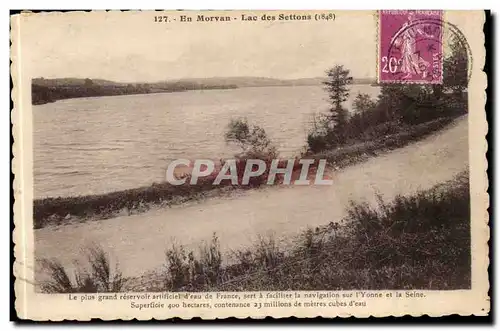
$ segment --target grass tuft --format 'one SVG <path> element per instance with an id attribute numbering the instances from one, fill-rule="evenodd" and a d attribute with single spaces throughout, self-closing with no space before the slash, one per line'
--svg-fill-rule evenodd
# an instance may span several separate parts
<path id="1" fill-rule="evenodd" d="M 192 291 L 203 288 L 211 288 L 217 286 L 221 278 L 222 262 L 222 257 L 218 240 L 214 233 L 211 241 L 207 244 L 200 245 L 198 255 L 191 251 L 187 254 L 184 246 L 173 244 L 171 248 L 166 250 L 165 254 L 166 260 L 165 267 L 164 280 L 165 290 L 172 290 L 174 289 L 179 290 Z"/>
<path id="2" fill-rule="evenodd" d="M 87 248 L 86 252 L 88 265 L 87 268 L 82 267 L 82 262 L 75 261 L 73 279 L 68 271 L 57 259 L 42 259 L 41 264 L 42 269 L 49 278 L 41 282 L 40 287 L 41 291 L 45 293 L 85 293 L 108 292 L 119 292 L 122 288 L 124 284 L 124 280 L 118 266 L 112 271 L 110 264 L 109 257 L 101 247 L 96 246 Z"/>

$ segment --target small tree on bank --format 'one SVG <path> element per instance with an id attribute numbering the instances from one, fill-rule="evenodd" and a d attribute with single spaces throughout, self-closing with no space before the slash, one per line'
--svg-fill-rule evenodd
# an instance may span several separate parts
<path id="1" fill-rule="evenodd" d="M 350 71 L 342 65 L 337 65 L 327 71 L 327 80 L 323 82 L 325 88 L 329 95 L 329 100 L 331 104 L 330 111 L 331 122 L 332 122 L 335 134 L 340 143 L 345 142 L 345 130 L 349 117 L 348 111 L 343 107 L 343 103 L 349 98 L 349 86 L 352 82 L 353 79 L 350 75 Z"/>
<path id="2" fill-rule="evenodd" d="M 353 105 L 353 107 L 355 114 L 363 115 L 368 112 L 372 110 L 376 105 L 376 104 L 372 99 L 369 94 L 363 93 L 358 93 L 358 94 L 354 100 Z"/>
<path id="3" fill-rule="evenodd" d="M 354 100 L 353 103 L 354 116 L 350 118 L 351 125 L 355 130 L 354 134 L 359 134 L 364 131 L 367 126 L 371 124 L 370 122 L 376 105 L 375 101 L 371 99 L 370 95 L 365 93 L 359 93 Z"/>

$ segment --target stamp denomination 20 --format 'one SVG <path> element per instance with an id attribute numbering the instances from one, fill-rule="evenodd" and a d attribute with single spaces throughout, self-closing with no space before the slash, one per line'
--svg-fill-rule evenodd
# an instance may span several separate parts
<path id="1" fill-rule="evenodd" d="M 442 84 L 443 78 L 443 44 L 442 39 L 443 25 L 431 23 L 442 20 L 442 11 L 406 10 L 381 10 L 379 14 L 379 30 L 378 82 L 383 83 L 399 83 L 403 82 L 429 84 Z"/>

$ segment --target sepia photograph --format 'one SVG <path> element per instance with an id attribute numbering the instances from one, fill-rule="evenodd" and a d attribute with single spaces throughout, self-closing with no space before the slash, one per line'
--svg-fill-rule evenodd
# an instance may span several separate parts
<path id="1" fill-rule="evenodd" d="M 163 308 L 161 299 L 187 299 L 180 307 L 205 309 L 240 308 L 263 295 L 266 309 L 291 308 L 293 303 L 273 299 L 306 298 L 301 307 L 314 315 L 314 307 L 333 307 L 366 306 L 365 298 L 379 299 L 394 290 L 400 299 L 426 300 L 433 293 L 471 293 L 475 287 L 473 259 L 487 263 L 486 236 L 473 241 L 474 228 L 483 235 L 487 228 L 487 179 L 480 155 L 486 152 L 482 69 L 485 50 L 481 43 L 484 12 L 428 10 L 326 11 L 193 11 L 26 13 L 13 18 L 19 54 L 15 59 L 19 97 L 16 139 L 22 190 L 23 212 L 16 215 L 16 228 L 22 223 L 15 245 L 32 248 L 32 256 L 22 264 L 35 295 L 63 295 L 69 302 L 131 300 L 127 304 L 133 312 Z M 346 299 L 342 291 L 354 291 L 357 302 Z M 485 293 L 480 293 L 483 312 L 489 303 Z M 198 299 L 209 296 L 227 304 Z"/>

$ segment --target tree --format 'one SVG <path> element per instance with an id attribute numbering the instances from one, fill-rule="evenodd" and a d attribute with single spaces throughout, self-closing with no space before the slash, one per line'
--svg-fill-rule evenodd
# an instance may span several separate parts
<path id="1" fill-rule="evenodd" d="M 307 137 L 307 142 L 309 151 L 315 152 L 319 152 L 326 149 L 327 147 L 331 147 L 332 143 L 337 143 L 334 138 L 332 134 L 331 122 L 330 117 L 324 114 L 314 114 L 311 122 L 312 126 L 310 131 Z"/>
<path id="2" fill-rule="evenodd" d="M 443 84 L 445 89 L 449 91 L 451 90 L 455 95 L 460 95 L 467 88 L 468 72 L 468 57 L 467 50 L 463 42 L 457 36 L 453 36 L 450 46 L 450 55 L 444 59 L 443 66 Z"/>
<path id="3" fill-rule="evenodd" d="M 377 107 L 378 108 L 380 120 L 382 122 L 394 120 L 407 120 L 416 116 L 416 107 L 426 101 L 429 97 L 430 91 L 428 86 L 416 84 L 382 84 Z"/>
<path id="4" fill-rule="evenodd" d="M 371 98 L 369 94 L 359 93 L 358 94 L 353 102 L 354 116 L 350 118 L 351 129 L 355 129 L 354 134 L 359 134 L 364 131 L 367 126 L 371 120 L 370 116 L 371 117 L 376 106 L 376 104 Z"/>
<path id="5" fill-rule="evenodd" d="M 331 105 L 330 111 L 331 115 L 330 116 L 334 126 L 335 130 L 338 135 L 340 140 L 345 140 L 345 127 L 348 121 L 348 111 L 341 105 L 349 98 L 349 90 L 348 86 L 352 83 L 353 78 L 349 74 L 351 72 L 342 65 L 337 65 L 327 71 L 327 80 L 323 83 L 327 92 L 328 92 Z"/>
<path id="6" fill-rule="evenodd" d="M 93 79 L 86 78 L 84 81 L 84 86 L 87 87 L 92 87 L 94 84 L 92 80 Z"/>
<path id="7" fill-rule="evenodd" d="M 264 129 L 256 125 L 250 125 L 245 117 L 238 119 L 231 119 L 229 124 L 225 133 L 225 139 L 227 143 L 234 143 L 242 149 L 243 155 L 253 155 L 264 154 L 273 157 L 276 155 L 276 148 L 273 146 Z"/>
<path id="8" fill-rule="evenodd" d="M 369 94 L 362 93 L 358 93 L 353 103 L 353 108 L 356 114 L 358 114 L 362 115 L 371 110 L 375 107 L 375 103 L 371 98 Z"/>

